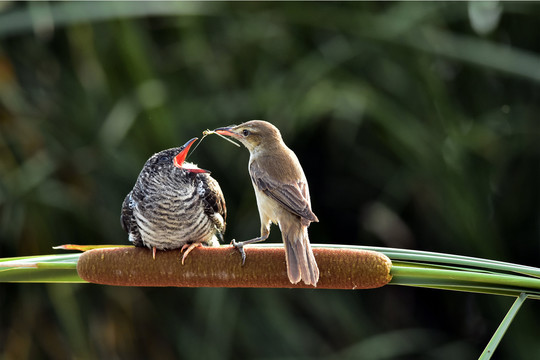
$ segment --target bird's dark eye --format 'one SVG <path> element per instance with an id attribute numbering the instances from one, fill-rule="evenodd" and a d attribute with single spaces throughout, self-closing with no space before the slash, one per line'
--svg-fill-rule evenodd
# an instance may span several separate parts
<path id="1" fill-rule="evenodd" d="M 160 162 L 165 162 L 169 161 L 169 157 L 167 156 L 160 156 L 158 160 Z"/>
<path id="2" fill-rule="evenodd" d="M 245 129 L 245 130 L 242 131 L 243 136 L 246 137 L 249 135 L 250 135 L 250 131 Z"/>

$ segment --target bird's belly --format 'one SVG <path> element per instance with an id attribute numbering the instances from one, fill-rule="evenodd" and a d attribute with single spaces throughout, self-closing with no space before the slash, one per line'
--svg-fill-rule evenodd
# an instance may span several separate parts
<path id="1" fill-rule="evenodd" d="M 214 245 L 215 241 L 215 228 L 209 217 L 205 214 L 202 209 L 195 211 L 172 211 L 174 212 L 153 209 L 144 213 L 140 212 L 136 212 L 136 218 L 144 245 L 151 248 L 154 247 L 161 250 L 165 250 L 181 248 L 184 244 L 188 243 L 201 242 L 210 245 Z"/>
<path id="2" fill-rule="evenodd" d="M 255 192 L 258 208 L 262 221 L 269 220 L 274 224 L 278 224 L 282 208 L 276 201 L 270 198 L 262 192 L 255 187 Z"/>

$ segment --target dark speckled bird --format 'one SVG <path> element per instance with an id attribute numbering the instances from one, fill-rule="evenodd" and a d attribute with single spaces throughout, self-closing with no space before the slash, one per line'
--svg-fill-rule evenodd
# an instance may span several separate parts
<path id="1" fill-rule="evenodd" d="M 123 228 L 129 235 L 129 240 L 136 246 L 145 246 L 152 249 L 154 258 L 157 250 L 169 250 L 181 248 L 185 252 L 182 258 L 182 264 L 188 253 L 194 248 L 201 245 L 214 246 L 219 246 L 218 235 L 221 239 L 226 227 L 226 204 L 220 187 L 217 181 L 210 176 L 208 171 L 199 168 L 195 165 L 185 161 L 188 151 L 197 138 L 193 138 L 181 147 L 167 149 L 155 154 L 147 160 L 132 190 L 126 197 L 122 205 L 121 224 Z"/>

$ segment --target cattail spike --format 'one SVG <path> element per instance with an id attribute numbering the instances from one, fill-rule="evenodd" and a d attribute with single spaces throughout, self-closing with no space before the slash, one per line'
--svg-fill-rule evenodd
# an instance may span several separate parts
<path id="1" fill-rule="evenodd" d="M 77 268 L 80 278 L 93 283 L 120 286 L 187 287 L 253 287 L 276 288 L 314 288 L 303 283 L 290 284 L 285 265 L 285 253 L 283 247 L 260 247 L 252 246 L 245 249 L 248 254 L 246 262 L 243 266 L 239 260 L 237 250 L 229 246 L 219 247 L 199 247 L 193 250 L 182 266 L 178 250 L 161 251 L 156 260 L 152 260 L 152 252 L 144 248 L 111 248 L 90 250 L 81 255 Z M 390 259 L 384 254 L 366 250 L 323 248 L 314 248 L 313 252 L 319 266 L 320 276 L 316 289 L 369 289 L 383 286 L 391 280 L 390 270 L 392 266 Z"/>

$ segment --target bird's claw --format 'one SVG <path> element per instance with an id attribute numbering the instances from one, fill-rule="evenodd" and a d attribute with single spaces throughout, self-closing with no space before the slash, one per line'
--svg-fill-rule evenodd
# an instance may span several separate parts
<path id="1" fill-rule="evenodd" d="M 242 266 L 245 264 L 246 256 L 244 248 L 244 243 L 242 242 L 236 242 L 235 238 L 231 241 L 231 245 L 239 251 L 241 255 L 242 261 Z"/>
<path id="2" fill-rule="evenodd" d="M 184 244 L 180 251 L 181 253 L 185 251 L 181 259 L 181 264 L 184 265 L 185 259 L 190 252 L 195 248 L 203 246 L 202 243 L 198 242 L 189 244 Z"/>

